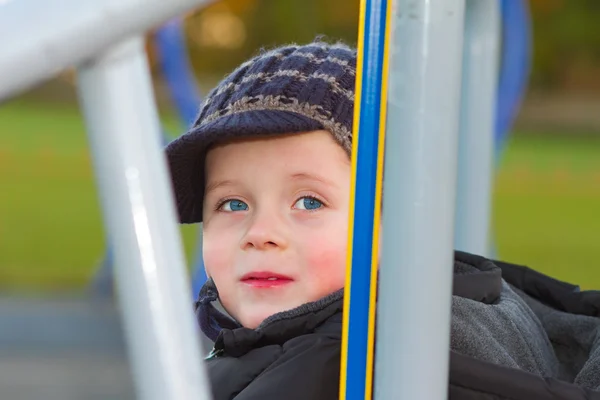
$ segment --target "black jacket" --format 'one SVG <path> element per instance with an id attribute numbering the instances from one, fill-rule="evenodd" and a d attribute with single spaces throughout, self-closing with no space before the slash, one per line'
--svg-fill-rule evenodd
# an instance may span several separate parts
<path id="1" fill-rule="evenodd" d="M 478 256 L 457 252 L 455 256 L 450 359 L 449 398 L 453 400 L 514 400 L 547 399 L 600 400 L 600 291 L 582 292 L 576 287 L 553 279 L 524 267 L 500 262 L 493 262 Z M 343 291 L 336 292 L 320 300 L 268 318 L 255 330 L 244 328 L 218 311 L 212 304 L 219 295 L 210 281 L 202 290 L 197 305 L 197 315 L 203 332 L 215 341 L 214 349 L 206 360 L 215 400 L 245 400 L 294 399 L 329 400 L 338 399 Z"/>

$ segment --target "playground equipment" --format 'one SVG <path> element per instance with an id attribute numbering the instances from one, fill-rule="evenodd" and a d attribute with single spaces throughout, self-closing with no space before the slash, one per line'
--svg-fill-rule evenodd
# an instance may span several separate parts
<path id="1" fill-rule="evenodd" d="M 465 43 L 486 48 L 483 53 L 467 52 L 465 65 L 498 50 L 496 25 L 484 26 L 483 22 L 498 21 L 497 0 L 456 0 L 404 1 L 366 0 L 362 2 L 356 124 L 361 140 L 355 140 L 353 194 L 368 204 L 354 210 L 345 318 L 341 396 L 346 399 L 370 398 L 372 392 L 375 277 L 375 261 L 383 167 L 383 136 L 387 130 L 386 146 L 394 156 L 385 158 L 385 204 L 395 204 L 385 212 L 379 307 L 375 398 L 446 398 L 449 310 L 456 188 L 461 89 L 459 82 L 462 74 L 463 90 L 482 101 L 482 108 L 493 106 L 495 81 L 494 62 L 487 62 L 477 84 L 470 81 L 475 74 L 463 74 L 463 28 L 466 14 Z M 0 102 L 72 65 L 78 65 L 79 93 L 91 143 L 109 241 L 113 245 L 119 296 L 138 396 L 144 399 L 210 399 L 191 313 L 181 312 L 189 307 L 189 290 L 166 169 L 161 152 L 161 131 L 153 100 L 150 77 L 139 33 L 203 3 L 198 1 L 121 0 L 117 1 L 65 0 L 56 3 L 31 0 L 0 2 L 0 33 L 7 43 L 0 52 Z M 442 277 L 431 291 L 440 297 L 426 314 L 410 306 L 422 279 L 430 275 Z M 493 113 L 488 110 L 476 123 L 486 127 L 482 135 L 493 136 Z M 480 44 L 472 42 L 479 28 L 490 33 Z M 418 365 L 414 358 L 397 355 L 420 353 Z M 380 135 L 364 135 L 365 130 L 376 130 Z M 392 336 L 399 325 L 402 338 Z M 471 126 L 463 115 L 462 126 Z M 41 11 L 32 16 L 31 8 Z M 21 24 L 26 17 L 31 24 Z"/>
<path id="2" fill-rule="evenodd" d="M 161 135 L 141 33 L 165 20 L 188 11 L 203 2 L 187 0 L 161 1 L 144 0 L 94 1 L 68 0 L 51 2 L 28 0 L 3 2 L 0 6 L 0 32 L 6 42 L 0 53 L 0 102 L 72 65 L 78 66 L 78 82 L 79 94 L 88 130 L 109 239 L 114 247 L 119 298 L 137 392 L 143 399 L 209 399 L 207 382 L 204 372 L 192 314 L 179 311 L 189 307 L 189 291 L 166 165 L 162 154 Z"/>
<path id="3" fill-rule="evenodd" d="M 184 34 L 182 17 L 176 17 L 166 23 L 156 31 L 154 38 L 158 52 L 158 58 L 160 69 L 168 87 L 170 96 L 182 126 L 187 127 L 195 118 L 202 100 L 198 86 L 195 80 L 188 55 Z M 103 258 L 92 281 L 92 290 L 95 295 L 106 296 L 112 295 L 113 269 L 114 260 L 112 249 L 108 246 Z M 197 294 L 200 287 L 206 279 L 201 259 L 201 247 L 198 246 L 197 256 L 198 260 L 194 264 L 199 266 L 194 268 L 193 287 L 193 295 Z M 164 134 L 164 145 L 168 143 L 170 135 Z"/>
<path id="4" fill-rule="evenodd" d="M 190 61 L 187 54 L 187 49 L 185 41 L 182 18 L 174 18 L 158 29 L 155 35 L 155 39 L 159 55 L 160 66 L 169 88 L 169 93 L 177 111 L 180 119 L 186 127 L 191 124 L 197 115 L 199 104 L 203 102 L 193 74 Z"/>
<path id="5" fill-rule="evenodd" d="M 460 131 L 458 149 L 458 169 L 456 193 L 456 222 L 454 244 L 455 249 L 490 257 L 490 222 L 494 169 L 494 116 L 497 87 L 501 24 L 498 2 L 467 1 L 465 20 L 462 71 L 462 88 L 460 118 Z"/>

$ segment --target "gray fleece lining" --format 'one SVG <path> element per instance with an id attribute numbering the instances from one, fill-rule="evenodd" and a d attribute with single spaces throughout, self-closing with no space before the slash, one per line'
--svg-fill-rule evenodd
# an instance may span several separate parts
<path id="1" fill-rule="evenodd" d="M 560 364 L 559 378 L 586 388 L 600 390 L 600 318 L 588 316 L 571 314 L 553 309 L 530 297 L 521 291 L 515 288 L 515 292 L 521 296 L 538 317 L 548 336 Z"/>
<path id="2" fill-rule="evenodd" d="M 495 304 L 486 304 L 462 297 L 454 296 L 452 302 L 451 348 L 458 352 L 481 360 L 519 369 L 542 376 L 556 376 L 559 366 L 551 345 L 539 321 L 533 312 L 517 294 L 509 287 L 507 283 L 503 282 L 501 296 Z"/>
<path id="3" fill-rule="evenodd" d="M 551 377 L 567 381 L 589 389 L 600 389 L 600 318 L 570 314 L 555 310 L 544 305 L 503 281 L 502 292 L 497 302 L 493 304 L 486 304 L 458 296 L 453 296 L 452 305 L 453 315 L 451 331 L 451 348 L 460 353 L 485 361 L 523 370 L 544 377 Z"/>

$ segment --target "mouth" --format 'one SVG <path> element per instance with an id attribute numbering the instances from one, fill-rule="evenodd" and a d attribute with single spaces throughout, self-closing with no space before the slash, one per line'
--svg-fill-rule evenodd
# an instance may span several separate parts
<path id="1" fill-rule="evenodd" d="M 281 287 L 289 284 L 293 282 L 293 280 L 291 277 L 266 271 L 264 272 L 252 272 L 245 275 L 240 279 L 242 283 L 251 287 L 258 288 L 264 288 Z"/>

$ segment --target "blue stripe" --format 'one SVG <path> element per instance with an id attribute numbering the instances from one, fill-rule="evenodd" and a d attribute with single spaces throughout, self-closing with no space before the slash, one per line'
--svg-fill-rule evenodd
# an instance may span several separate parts
<path id="1" fill-rule="evenodd" d="M 365 399 L 367 362 L 369 309 L 371 277 L 372 244 L 376 188 L 382 78 L 385 44 L 385 32 L 387 0 L 366 0 L 366 18 L 363 41 L 363 49 L 362 90 L 360 102 L 360 121 L 358 129 L 358 148 L 355 198 L 350 299 L 348 340 L 348 355 L 346 400 Z"/>

